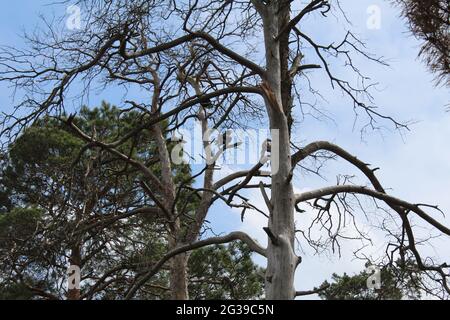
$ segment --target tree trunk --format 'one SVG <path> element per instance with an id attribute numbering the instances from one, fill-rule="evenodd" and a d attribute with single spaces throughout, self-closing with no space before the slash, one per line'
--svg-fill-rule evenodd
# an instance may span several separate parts
<path id="1" fill-rule="evenodd" d="M 170 273 L 170 280 L 171 300 L 189 300 L 188 285 L 188 277 L 187 266 L 189 257 L 188 254 L 181 254 L 176 256 L 172 259 Z"/>
<path id="2" fill-rule="evenodd" d="M 286 62 L 282 63 L 282 51 L 289 48 L 280 48 L 280 41 L 276 39 L 281 23 L 285 19 L 282 15 L 289 11 L 289 3 L 278 1 L 266 6 L 267 10 L 264 19 L 264 27 L 266 54 L 267 76 L 265 85 L 269 93 L 266 92 L 266 104 L 272 132 L 272 191 L 271 210 L 268 233 L 273 235 L 269 242 L 268 249 L 268 264 L 266 274 L 266 298 L 276 300 L 289 300 L 295 298 L 294 278 L 297 265 L 299 260 L 294 251 L 295 228 L 294 221 L 294 193 L 290 177 L 292 166 L 291 162 L 290 139 L 288 113 L 283 110 L 282 85 L 283 74 L 284 70 L 283 66 Z M 287 6 L 287 10 L 280 10 L 283 6 Z"/>
<path id="3" fill-rule="evenodd" d="M 171 259 L 169 278 L 170 291 L 172 300 L 189 300 L 188 285 L 188 262 L 190 255 L 187 253 L 184 254 L 180 254 L 176 256 Z M 176 218 L 176 220 L 172 227 L 172 235 L 170 235 L 169 244 L 170 250 L 177 248 L 180 244 L 179 245 L 178 237 L 181 231 L 180 224 L 180 220 Z"/>
<path id="4" fill-rule="evenodd" d="M 174 220 L 169 223 L 169 246 L 170 250 L 177 248 L 180 244 L 180 240 L 182 233 L 181 223 L 177 215 L 176 207 L 173 206 L 175 197 L 175 187 L 172 174 L 173 175 L 169 152 L 167 146 L 160 124 L 158 124 L 152 127 L 153 133 L 157 143 L 160 158 L 162 179 L 164 189 L 164 201 L 166 206 L 166 210 L 170 212 L 171 216 L 170 219 Z M 189 300 L 188 287 L 188 271 L 187 267 L 189 256 L 189 254 L 180 254 L 171 259 L 171 263 L 170 267 L 169 276 L 170 291 L 172 300 Z M 156 106 L 156 102 L 154 102 L 154 106 Z"/>

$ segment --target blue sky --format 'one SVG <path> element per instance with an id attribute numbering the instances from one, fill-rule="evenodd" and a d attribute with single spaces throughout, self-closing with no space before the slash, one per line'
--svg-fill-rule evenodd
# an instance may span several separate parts
<path id="1" fill-rule="evenodd" d="M 398 18 L 398 10 L 391 7 L 387 1 L 347 0 L 342 5 L 353 25 L 351 29 L 366 41 L 369 51 L 385 58 L 391 67 L 384 67 L 359 59 L 355 60 L 363 72 L 379 83 L 378 91 L 373 93 L 377 105 L 381 111 L 403 121 L 414 121 L 410 131 L 402 134 L 394 130 L 389 130 L 389 123 L 384 123 L 388 128 L 380 132 L 369 132 L 361 138 L 360 130 L 362 123 L 354 124 L 355 117 L 350 101 L 338 91 L 333 91 L 323 72 L 319 71 L 309 75 L 314 87 L 320 90 L 326 101 L 320 101 L 320 107 L 336 121 L 318 121 L 312 118 L 307 118 L 296 126 L 294 139 L 305 143 L 317 140 L 328 140 L 338 144 L 374 166 L 382 168 L 378 171 L 379 178 L 392 194 L 413 202 L 437 204 L 446 212 L 450 213 L 450 114 L 444 111 L 450 99 L 448 88 L 436 88 L 433 84 L 433 77 L 417 57 L 420 43 L 409 35 L 403 21 Z M 46 6 L 51 1 L 31 0 L 9 1 L 0 12 L 0 44 L 20 47 L 24 44 L 18 35 L 22 29 L 32 31 L 38 21 L 38 13 L 49 13 L 50 7 Z M 328 254 L 318 257 L 306 252 L 296 278 L 298 290 L 306 290 L 318 285 L 334 273 L 362 271 L 363 262 L 352 260 L 352 255 L 344 254 L 341 258 Z M 263 242 L 261 229 L 265 222 L 255 217 L 250 217 L 241 225 L 239 214 L 221 206 L 216 206 L 208 218 L 217 232 L 226 232 L 232 229 L 244 229 Z M 327 20 L 308 19 L 303 30 L 325 45 L 329 40 L 338 42 L 347 26 L 331 17 Z M 308 189 L 335 183 L 335 176 L 339 173 L 356 173 L 349 167 L 340 162 L 329 164 L 323 173 L 328 181 L 305 175 L 295 177 L 295 184 L 297 189 Z M 368 18 L 367 7 L 377 5 L 381 10 L 381 28 L 377 30 L 368 29 L 366 23 Z M 119 103 L 123 97 L 114 90 L 91 95 L 90 106 L 98 105 L 102 99 Z M 0 84 L 0 109 L 9 110 L 11 91 L 4 84 Z M 450 262 L 450 246 L 443 241 L 437 240 L 438 256 Z M 386 239 L 377 234 L 379 242 L 374 250 L 385 244 Z M 350 252 L 354 249 L 351 244 L 344 244 L 343 251 Z M 65 7 L 54 9 L 57 16 L 63 14 Z M 250 194 L 255 201 L 262 201 L 257 194 Z M 450 215 L 444 220 L 450 226 Z M 439 220 L 444 221 L 442 217 L 435 215 Z M 305 58 L 310 60 L 310 52 Z M 343 72 L 338 65 L 336 70 Z M 433 249 L 427 249 L 433 255 Z M 343 73 L 349 77 L 353 75 Z"/>

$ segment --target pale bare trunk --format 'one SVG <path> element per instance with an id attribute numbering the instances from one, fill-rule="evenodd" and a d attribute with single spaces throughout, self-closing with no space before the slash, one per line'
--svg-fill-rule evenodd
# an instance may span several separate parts
<path id="1" fill-rule="evenodd" d="M 266 299 L 283 300 L 293 299 L 295 295 L 294 281 L 295 271 L 299 261 L 294 251 L 295 228 L 294 221 L 294 193 L 290 177 L 292 168 L 291 159 L 288 111 L 284 110 L 282 94 L 282 82 L 284 69 L 280 52 L 280 41 L 276 39 L 280 26 L 280 19 L 285 19 L 282 15 L 287 10 L 280 10 L 279 4 L 275 3 L 267 6 L 267 10 L 264 20 L 264 25 L 267 71 L 266 85 L 275 99 L 266 98 L 266 102 L 271 128 L 278 135 L 277 139 L 273 136 L 273 144 L 278 142 L 278 160 L 272 160 L 272 168 L 278 170 L 272 174 L 272 190 L 271 211 L 269 225 L 269 233 L 274 234 L 268 246 L 268 262 L 266 274 Z M 274 161 L 278 161 L 278 166 L 274 166 Z"/>

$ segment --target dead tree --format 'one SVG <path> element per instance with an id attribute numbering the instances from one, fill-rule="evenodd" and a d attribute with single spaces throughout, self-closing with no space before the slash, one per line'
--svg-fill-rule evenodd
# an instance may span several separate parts
<path id="1" fill-rule="evenodd" d="M 415 215 L 448 237 L 450 230 L 423 210 L 435 208 L 409 203 L 388 195 L 375 176 L 372 168 L 341 148 L 327 142 L 316 142 L 303 147 L 294 145 L 292 134 L 295 100 L 303 89 L 296 80 L 319 68 L 332 85 L 344 93 L 355 110 L 368 118 L 368 127 L 376 127 L 379 120 L 389 121 L 397 128 L 405 128 L 403 124 L 381 113 L 373 106 L 366 79 L 353 64 L 352 55 L 359 54 L 374 62 L 384 63 L 364 51 L 364 44 L 349 31 L 340 43 L 324 45 L 302 31 L 299 25 L 308 17 L 326 17 L 331 10 L 340 11 L 338 1 L 312 0 L 294 12 L 293 7 L 297 2 L 291 0 L 265 1 L 261 0 L 241 1 L 198 0 L 194 1 L 150 1 L 110 0 L 106 1 L 81 1 L 77 3 L 88 13 L 83 30 L 66 32 L 61 36 L 53 30 L 38 38 L 28 38 L 33 45 L 30 52 L 5 47 L 0 54 L 1 65 L 0 80 L 10 82 L 24 98 L 15 106 L 21 115 L 9 115 L 2 120 L 2 136 L 12 138 L 24 127 L 46 113 L 61 117 L 71 93 L 83 84 L 82 97 L 95 84 L 130 87 L 137 86 L 147 94 L 143 101 L 124 100 L 124 111 L 141 110 L 143 122 L 115 141 L 100 141 L 76 127 L 69 119 L 62 119 L 71 131 L 84 140 L 87 147 L 105 149 L 143 173 L 142 189 L 164 215 L 171 236 L 169 252 L 146 272 L 137 276 L 126 294 L 128 299 L 167 263 L 171 262 L 171 286 L 173 298 L 188 299 L 186 287 L 188 252 L 204 246 L 238 240 L 246 242 L 253 250 L 267 258 L 266 295 L 267 299 L 292 299 L 305 293 L 295 290 L 294 283 L 295 273 L 302 260 L 297 253 L 295 216 L 301 205 L 308 204 L 319 213 L 315 222 L 328 227 L 330 243 L 339 243 L 340 225 L 333 229 L 332 218 L 348 215 L 351 210 L 350 196 L 363 195 L 387 205 L 401 221 L 398 230 L 386 229 L 399 241 L 389 244 L 387 251 L 392 258 L 413 259 L 418 269 L 440 284 L 448 292 L 448 265 L 432 263 L 421 257 L 410 219 Z M 201 121 L 203 134 L 210 128 L 245 126 L 250 120 L 265 116 L 273 135 L 270 158 L 271 172 L 261 170 L 269 158 L 265 156 L 252 169 L 236 172 L 215 182 L 216 159 L 234 145 L 228 145 L 212 155 L 204 168 L 194 178 L 202 176 L 203 182 L 200 188 L 189 187 L 186 182 L 176 183 L 171 174 L 170 148 L 164 137 L 194 119 Z M 346 178 L 342 184 L 302 194 L 294 194 L 293 178 L 306 159 L 324 157 L 341 157 L 360 170 L 370 181 L 372 187 L 351 185 Z M 202 230 L 212 203 L 222 201 L 231 207 L 257 211 L 268 216 L 268 248 L 262 248 L 245 233 L 238 232 L 202 240 Z M 158 179 L 150 167 L 119 151 L 119 147 L 138 133 L 149 130 L 158 149 L 162 178 Z M 343 60 L 360 78 L 362 85 L 356 85 L 335 75 L 329 56 Z M 260 188 L 268 210 L 262 210 L 249 203 L 241 192 L 250 188 Z M 270 177 L 270 184 L 260 183 L 252 184 L 259 177 Z M 189 202 L 196 198 L 200 203 L 194 211 L 189 210 Z M 180 199 L 182 190 L 191 190 L 189 199 Z M 315 56 L 305 57 L 305 47 L 311 48 Z M 203 146 L 207 153 L 213 141 L 205 140 Z M 264 54 L 258 55 L 258 45 Z"/>

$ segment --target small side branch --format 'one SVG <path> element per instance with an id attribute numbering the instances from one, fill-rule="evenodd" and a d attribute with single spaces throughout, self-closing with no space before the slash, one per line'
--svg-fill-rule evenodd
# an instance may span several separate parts
<path id="1" fill-rule="evenodd" d="M 363 186 L 345 185 L 339 185 L 335 186 L 324 188 L 304 193 L 296 196 L 296 203 L 304 202 L 315 199 L 335 195 L 341 193 L 349 193 L 366 195 L 377 199 L 383 201 L 389 205 L 395 205 L 415 213 L 424 220 L 445 234 L 450 236 L 450 229 L 440 223 L 423 211 L 419 206 L 374 190 Z"/>
<path id="2" fill-rule="evenodd" d="M 267 207 L 268 208 L 271 213 L 273 209 L 273 206 L 265 190 L 265 186 L 263 182 L 260 182 L 259 185 L 259 187 L 265 202 Z"/>
<path id="3" fill-rule="evenodd" d="M 299 14 L 292 19 L 288 24 L 284 26 L 277 36 L 275 40 L 279 40 L 282 36 L 288 32 L 290 32 L 301 20 L 304 17 L 309 13 L 319 9 L 326 6 L 326 10 L 327 12 L 330 8 L 328 1 L 324 0 L 313 0 L 302 10 L 301 10 Z M 325 12 L 322 13 L 325 14 Z"/>
<path id="4" fill-rule="evenodd" d="M 140 184 L 142 188 L 145 192 L 155 203 L 163 212 L 168 220 L 169 221 L 173 220 L 172 219 L 172 215 L 171 214 L 165 206 L 156 196 L 151 190 L 151 188 L 143 181 L 141 181 Z"/>
<path id="5" fill-rule="evenodd" d="M 328 284 L 325 285 L 320 287 L 312 290 L 304 291 L 297 291 L 296 293 L 296 297 L 302 296 L 306 296 L 320 293 L 328 289 L 331 286 Z"/>
<path id="6" fill-rule="evenodd" d="M 273 245 L 278 246 L 279 244 L 279 240 L 277 236 L 273 234 L 272 230 L 270 228 L 266 227 L 262 229 L 266 232 L 266 233 L 271 241 Z"/>

